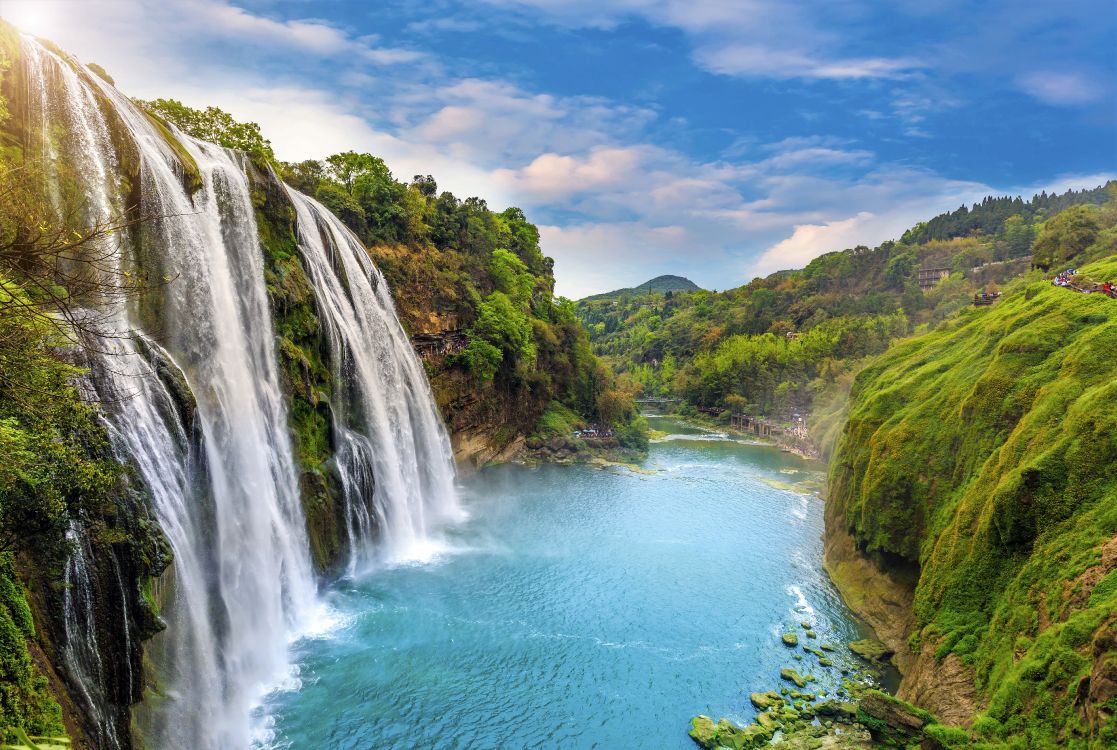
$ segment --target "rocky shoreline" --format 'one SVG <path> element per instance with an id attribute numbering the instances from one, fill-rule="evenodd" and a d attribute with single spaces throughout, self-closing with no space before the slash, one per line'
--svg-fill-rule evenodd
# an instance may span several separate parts
<path id="1" fill-rule="evenodd" d="M 862 666 L 857 670 L 835 664 L 836 647 L 822 642 L 817 649 L 811 646 L 815 636 L 809 622 L 801 622 L 807 642 L 800 645 L 799 632 L 786 632 L 780 637 L 784 647 L 794 649 L 793 658 L 801 662 L 805 653 L 815 656 L 819 667 L 826 669 L 841 669 L 843 685 L 831 694 L 824 691 L 810 691 L 816 678 L 791 667 L 780 669 L 780 688 L 750 694 L 750 702 L 759 711 L 753 723 L 741 726 L 725 718 L 717 720 L 703 714 L 692 718 L 689 735 L 699 746 L 708 750 L 772 747 L 782 750 L 812 750 L 826 748 L 853 750 L 886 747 L 900 748 L 918 746 L 924 750 L 946 750 L 968 740 L 966 731 L 942 724 L 934 715 L 879 689 L 878 677 L 893 657 L 893 649 L 881 642 L 871 639 L 851 642 L 845 646 Z"/>

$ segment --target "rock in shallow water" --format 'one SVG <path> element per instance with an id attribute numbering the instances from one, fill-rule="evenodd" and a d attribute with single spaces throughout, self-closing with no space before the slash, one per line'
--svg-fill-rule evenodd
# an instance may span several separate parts
<path id="1" fill-rule="evenodd" d="M 865 659 L 872 662 L 885 662 L 893 656 L 894 652 L 881 642 L 873 639 L 865 639 L 852 642 L 848 645 L 851 651 Z"/>

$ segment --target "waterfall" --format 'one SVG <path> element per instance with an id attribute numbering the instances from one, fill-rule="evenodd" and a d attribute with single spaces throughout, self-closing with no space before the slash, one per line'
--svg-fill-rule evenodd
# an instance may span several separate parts
<path id="1" fill-rule="evenodd" d="M 174 168 L 172 151 L 149 120 L 111 86 L 75 72 L 70 63 L 26 37 L 23 49 L 31 84 L 47 92 L 38 98 L 45 156 L 75 165 L 87 194 L 89 220 L 103 220 L 123 213 L 108 117 L 116 117 L 138 150 L 143 215 L 157 217 L 131 236 L 114 238 L 123 253 L 129 240 L 142 243 L 174 280 L 164 288 L 163 316 L 169 322 L 164 350 L 152 341 L 118 335 L 137 328 L 123 302 L 111 303 L 92 367 L 95 386 L 105 404 L 114 445 L 134 463 L 148 488 L 154 512 L 174 551 L 173 598 L 165 613 L 169 626 L 156 645 L 164 696 L 143 723 L 146 741 L 153 747 L 221 750 L 249 747 L 254 738 L 249 716 L 266 691 L 289 674 L 287 641 L 313 609 L 316 595 L 279 379 L 256 225 L 241 156 L 182 136 L 181 141 L 197 164 L 204 184 L 194 196 L 187 194 Z M 178 366 L 196 399 L 200 450 L 195 450 L 166 387 L 154 374 L 148 355 Z M 67 636 L 76 654 L 97 649 L 79 616 L 66 616 Z M 84 558 L 80 545 L 66 568 L 76 592 L 83 591 Z M 70 678 L 95 699 L 98 675 L 75 669 Z M 110 112 L 103 111 L 98 99 L 107 99 Z"/>
<path id="2" fill-rule="evenodd" d="M 367 568 L 381 554 L 391 559 L 412 559 L 430 555 L 430 529 L 461 516 L 454 488 L 452 453 L 421 364 L 399 322 L 387 285 L 358 239 L 329 210 L 311 198 L 289 188 L 297 213 L 301 253 L 310 277 L 329 344 L 332 378 L 336 392 L 332 408 L 337 448 L 335 460 L 343 487 L 351 552 L 349 568 L 351 575 Z"/>
<path id="3" fill-rule="evenodd" d="M 136 724 L 149 747 L 203 750 L 246 748 L 266 740 L 265 727 L 253 725 L 254 706 L 290 672 L 288 645 L 316 608 L 316 592 L 264 277 L 264 262 L 243 154 L 172 133 L 197 168 L 202 186 L 192 194 L 183 187 L 181 156 L 152 121 L 115 88 L 25 35 L 21 47 L 27 75 L 30 131 L 38 132 L 55 202 L 61 205 L 63 179 L 77 178 L 86 197 L 85 221 L 110 222 L 125 214 L 127 195 L 140 197 L 141 226 L 115 233 L 107 274 L 137 269 L 140 257 L 169 281 L 156 291 L 162 330 L 145 332 L 127 299 L 106 299 L 90 314 L 101 334 L 89 356 L 89 375 L 82 384 L 101 400 L 111 442 L 120 459 L 134 466 L 174 555 L 163 616 L 169 626 L 145 647 L 157 669 L 159 698 L 139 713 Z M 289 189 L 296 210 L 303 263 L 310 277 L 327 342 L 334 386 L 331 408 L 336 469 L 345 503 L 352 575 L 379 559 L 415 558 L 429 552 L 429 533 L 438 525 L 459 517 L 450 447 L 422 368 L 397 318 L 386 283 L 358 240 L 321 203 Z M 64 667 L 97 730 L 98 747 L 123 747 L 103 691 L 105 658 L 98 644 L 89 546 L 78 523 L 69 532 L 75 546 L 66 567 Z M 132 650 L 124 589 L 123 645 Z M 114 557 L 111 569 L 122 587 L 120 568 Z"/>

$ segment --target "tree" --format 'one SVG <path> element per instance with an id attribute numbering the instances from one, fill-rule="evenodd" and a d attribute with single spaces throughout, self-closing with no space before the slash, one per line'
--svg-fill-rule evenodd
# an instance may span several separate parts
<path id="1" fill-rule="evenodd" d="M 1085 251 L 1096 240 L 1099 230 L 1099 225 L 1093 209 L 1082 204 L 1065 210 L 1048 220 L 1033 245 L 1033 265 L 1046 270 L 1057 264 L 1071 259 Z"/>
<path id="2" fill-rule="evenodd" d="M 1009 257 L 1014 259 L 1028 254 L 1035 236 L 1035 228 L 1019 214 L 1014 214 L 1006 219 L 1003 228 L 1003 235 Z"/>
<path id="3" fill-rule="evenodd" d="M 192 137 L 226 147 L 241 150 L 252 156 L 274 162 L 275 156 L 269 140 L 263 137 L 259 125 L 253 122 L 239 122 L 228 113 L 216 107 L 208 107 L 204 110 L 194 109 L 175 99 L 156 99 L 150 101 L 136 100 L 141 107 L 175 126 Z"/>
<path id="4" fill-rule="evenodd" d="M 391 174 L 383 160 L 370 154 L 347 151 L 326 157 L 327 170 L 333 178 L 340 182 L 347 192 L 352 195 L 358 177 L 369 175 L 391 178 Z"/>

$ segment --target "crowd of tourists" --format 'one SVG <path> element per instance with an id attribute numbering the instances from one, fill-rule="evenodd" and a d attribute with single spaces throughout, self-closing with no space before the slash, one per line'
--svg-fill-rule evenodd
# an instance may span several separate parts
<path id="1" fill-rule="evenodd" d="M 1109 297 L 1117 299 L 1117 284 L 1109 280 L 1101 284 L 1094 282 L 1088 283 L 1081 283 L 1075 278 L 1078 274 L 1076 270 L 1071 268 L 1056 275 L 1052 281 L 1053 285 L 1070 289 L 1082 293 L 1102 293 Z"/>

